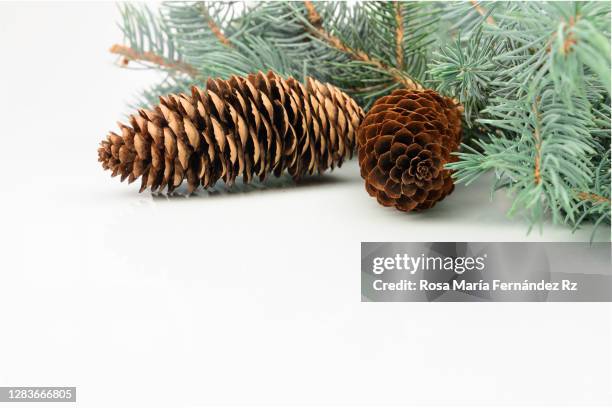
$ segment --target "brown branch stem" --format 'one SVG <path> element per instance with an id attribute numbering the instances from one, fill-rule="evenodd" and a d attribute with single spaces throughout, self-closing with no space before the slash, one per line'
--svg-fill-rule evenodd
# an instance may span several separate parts
<path id="1" fill-rule="evenodd" d="M 322 18 L 318 12 L 316 10 L 312 1 L 304 1 L 304 4 L 307 11 L 308 16 L 308 20 L 313 27 L 318 30 L 323 28 L 322 27 Z"/>
<path id="2" fill-rule="evenodd" d="M 401 2 L 397 1 L 395 4 L 396 35 L 396 65 L 398 69 L 403 69 L 404 61 L 404 52 L 403 48 L 404 32 L 404 27 L 402 14 L 401 7 Z"/>
<path id="3" fill-rule="evenodd" d="M 126 65 L 131 61 L 136 61 L 154 64 L 167 69 L 178 71 L 193 77 L 197 76 L 198 72 L 195 68 L 189 64 L 179 60 L 170 60 L 163 57 L 152 52 L 139 52 L 127 46 L 118 44 L 114 44 L 109 51 L 114 54 L 122 56 L 124 59 L 123 64 Z"/>
<path id="4" fill-rule="evenodd" d="M 540 123 L 540 115 L 538 111 L 538 107 L 539 99 L 532 105 L 532 110 L 535 116 L 534 136 L 536 143 L 535 147 L 536 153 L 535 161 L 534 166 L 534 174 L 535 182 L 538 186 L 541 182 L 541 146 Z"/>
<path id="5" fill-rule="evenodd" d="M 205 20 L 211 31 L 219 41 L 222 44 L 228 47 L 233 47 L 230 41 L 223 33 L 221 29 L 218 25 L 210 15 L 207 7 L 203 2 L 201 5 L 201 11 L 203 15 Z"/>
<path id="6" fill-rule="evenodd" d="M 574 32 L 568 30 L 572 30 L 577 21 L 580 19 L 580 14 L 575 17 L 571 15 L 568 22 L 563 21 L 563 33 L 567 34 L 564 40 L 562 47 L 559 51 L 564 55 L 569 54 L 573 46 L 577 44 L 577 41 L 575 37 Z M 547 44 L 546 50 L 549 54 L 552 50 L 552 46 L 558 35 L 556 30 L 552 35 Z M 569 34 L 566 33 L 569 31 Z"/>
<path id="7" fill-rule="evenodd" d="M 476 11 L 482 16 L 485 16 L 487 13 L 485 9 L 481 6 L 479 1 L 475 0 L 470 0 L 470 2 L 473 6 Z M 486 18 L 486 22 L 491 25 L 495 26 L 497 25 L 495 21 L 491 15 L 490 15 Z"/>
<path id="8" fill-rule="evenodd" d="M 307 27 L 310 32 L 321 40 L 325 42 L 330 46 L 348 55 L 355 60 L 367 63 L 382 71 L 386 72 L 392 77 L 394 81 L 399 83 L 408 89 L 422 90 L 424 88 L 421 85 L 409 77 L 399 69 L 392 67 L 377 59 L 371 57 L 363 51 L 353 49 L 346 44 L 338 37 L 326 31 L 322 26 L 322 18 L 315 8 L 311 0 L 305 0 L 304 4 L 306 8 L 308 21 L 312 27 Z"/>
<path id="9" fill-rule="evenodd" d="M 580 192 L 576 194 L 578 198 L 585 201 L 590 201 L 596 204 L 599 204 L 610 203 L 610 199 L 593 193 L 585 192 Z"/>

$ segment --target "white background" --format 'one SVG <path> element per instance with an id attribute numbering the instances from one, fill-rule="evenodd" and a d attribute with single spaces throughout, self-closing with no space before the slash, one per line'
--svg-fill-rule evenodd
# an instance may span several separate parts
<path id="1" fill-rule="evenodd" d="M 454 194 L 427 213 L 405 214 L 381 207 L 365 193 L 355 161 L 324 177 L 295 186 L 285 179 L 264 186 L 175 198 L 155 197 L 112 179 L 97 163 L 97 144 L 127 112 L 126 103 L 155 77 L 152 73 L 118 69 L 107 49 L 121 38 L 114 4 L 0 4 L 0 48 L 1 186 L 0 359 L 0 386 L 78 386 L 78 407 L 183 407 L 210 404 L 320 404 L 569 405 L 612 404 L 611 309 L 610 304 L 377 304 L 360 302 L 360 241 L 536 241 L 588 240 L 591 231 L 587 228 L 572 235 L 566 228 L 544 225 L 544 232 L 527 235 L 525 222 L 505 218 L 509 201 L 499 193 L 490 203 L 487 179 L 469 188 L 459 186 Z M 596 239 L 609 240 L 610 228 L 601 228 Z"/>

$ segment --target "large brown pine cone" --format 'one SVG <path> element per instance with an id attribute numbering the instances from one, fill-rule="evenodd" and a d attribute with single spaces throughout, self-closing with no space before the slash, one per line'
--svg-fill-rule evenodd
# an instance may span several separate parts
<path id="1" fill-rule="evenodd" d="M 377 100 L 363 121 L 358 131 L 358 152 L 361 175 L 365 180 L 366 190 L 384 206 L 393 206 L 402 211 L 429 209 L 453 191 L 454 187 L 450 171 L 443 168 L 445 164 L 457 160 L 451 153 L 459 148 L 461 137 L 461 113 L 454 102 L 432 90 L 414 91 L 402 89 Z"/>
<path id="2" fill-rule="evenodd" d="M 266 75 L 260 73 L 245 77 L 232 77 L 228 80 L 208 79 L 206 91 L 193 86 L 191 95 L 170 95 L 160 98 L 160 103 L 151 110 L 143 109 L 129 119 L 131 126 L 119 124 L 122 136 L 112 132 L 100 144 L 98 155 L 104 169 L 110 169 L 113 176 L 119 175 L 130 182 L 142 177 L 141 191 L 147 188 L 160 191 L 166 188 L 170 193 L 187 178 L 189 192 L 201 185 L 208 189 L 221 178 L 230 186 L 240 174 L 247 183 L 256 175 L 263 181 L 270 173 L 279 176 L 285 170 L 295 179 L 341 165 L 345 157 L 351 157 L 356 143 L 356 132 L 364 113 L 352 99 L 335 87 L 308 78 L 305 86 L 292 78 L 285 80 L 271 71 Z"/>

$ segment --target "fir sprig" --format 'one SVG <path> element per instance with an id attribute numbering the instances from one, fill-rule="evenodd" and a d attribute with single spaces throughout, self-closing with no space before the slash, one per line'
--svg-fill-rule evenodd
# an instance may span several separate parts
<path id="1" fill-rule="evenodd" d="M 144 105 L 155 102 L 160 93 L 189 91 L 191 85 L 204 83 L 208 77 L 226 77 L 271 69 L 284 76 L 304 77 L 308 75 L 344 88 L 366 108 L 376 99 L 400 87 L 417 88 L 431 86 L 462 103 L 465 117 L 465 135 L 473 135 L 459 156 L 461 160 L 451 165 L 459 182 L 469 183 L 489 170 L 496 174 L 495 189 L 506 189 L 513 198 L 511 213 L 525 213 L 534 226 L 549 217 L 577 229 L 581 223 L 610 224 L 610 2 L 480 2 L 473 0 L 446 4 L 434 2 L 310 2 L 187 2 L 163 4 L 158 11 L 130 4 L 120 6 L 125 43 L 112 46 L 111 51 L 119 55 L 121 66 L 152 68 L 166 74 L 162 83 L 143 92 Z"/>

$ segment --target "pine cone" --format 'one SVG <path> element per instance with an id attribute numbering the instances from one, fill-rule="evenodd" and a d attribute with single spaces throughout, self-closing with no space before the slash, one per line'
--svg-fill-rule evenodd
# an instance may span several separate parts
<path id="1" fill-rule="evenodd" d="M 358 153 L 361 175 L 365 180 L 366 190 L 384 206 L 393 206 L 402 211 L 418 210 L 431 208 L 439 201 L 452 192 L 454 187 L 450 171 L 443 168 L 446 163 L 456 161 L 456 157 L 449 154 L 458 149 L 461 138 L 461 113 L 454 102 L 432 90 L 414 91 L 402 89 L 377 100 L 364 119 L 358 131 Z"/>
<path id="2" fill-rule="evenodd" d="M 189 193 L 200 185 L 206 188 L 211 187 L 221 178 L 230 186 L 240 174 L 247 184 L 256 175 L 263 181 L 270 173 L 278 177 L 285 170 L 296 180 L 315 171 L 321 172 L 341 165 L 345 157 L 351 157 L 354 149 L 357 129 L 364 114 L 355 102 L 338 88 L 308 78 L 305 86 L 292 78 L 286 80 L 270 71 L 266 76 L 260 72 L 244 78 L 234 76 L 228 80 L 208 79 L 206 91 L 193 86 L 191 96 L 183 94 L 161 97 L 159 105 L 150 110 L 143 109 L 129 119 L 131 126 L 119 123 L 122 136 L 112 132 L 100 144 L 98 155 L 104 169 L 110 169 L 113 176 L 119 175 L 131 182 L 142 176 L 141 192 L 150 187 L 152 191 L 166 189 L 171 192 L 187 179 Z"/>

